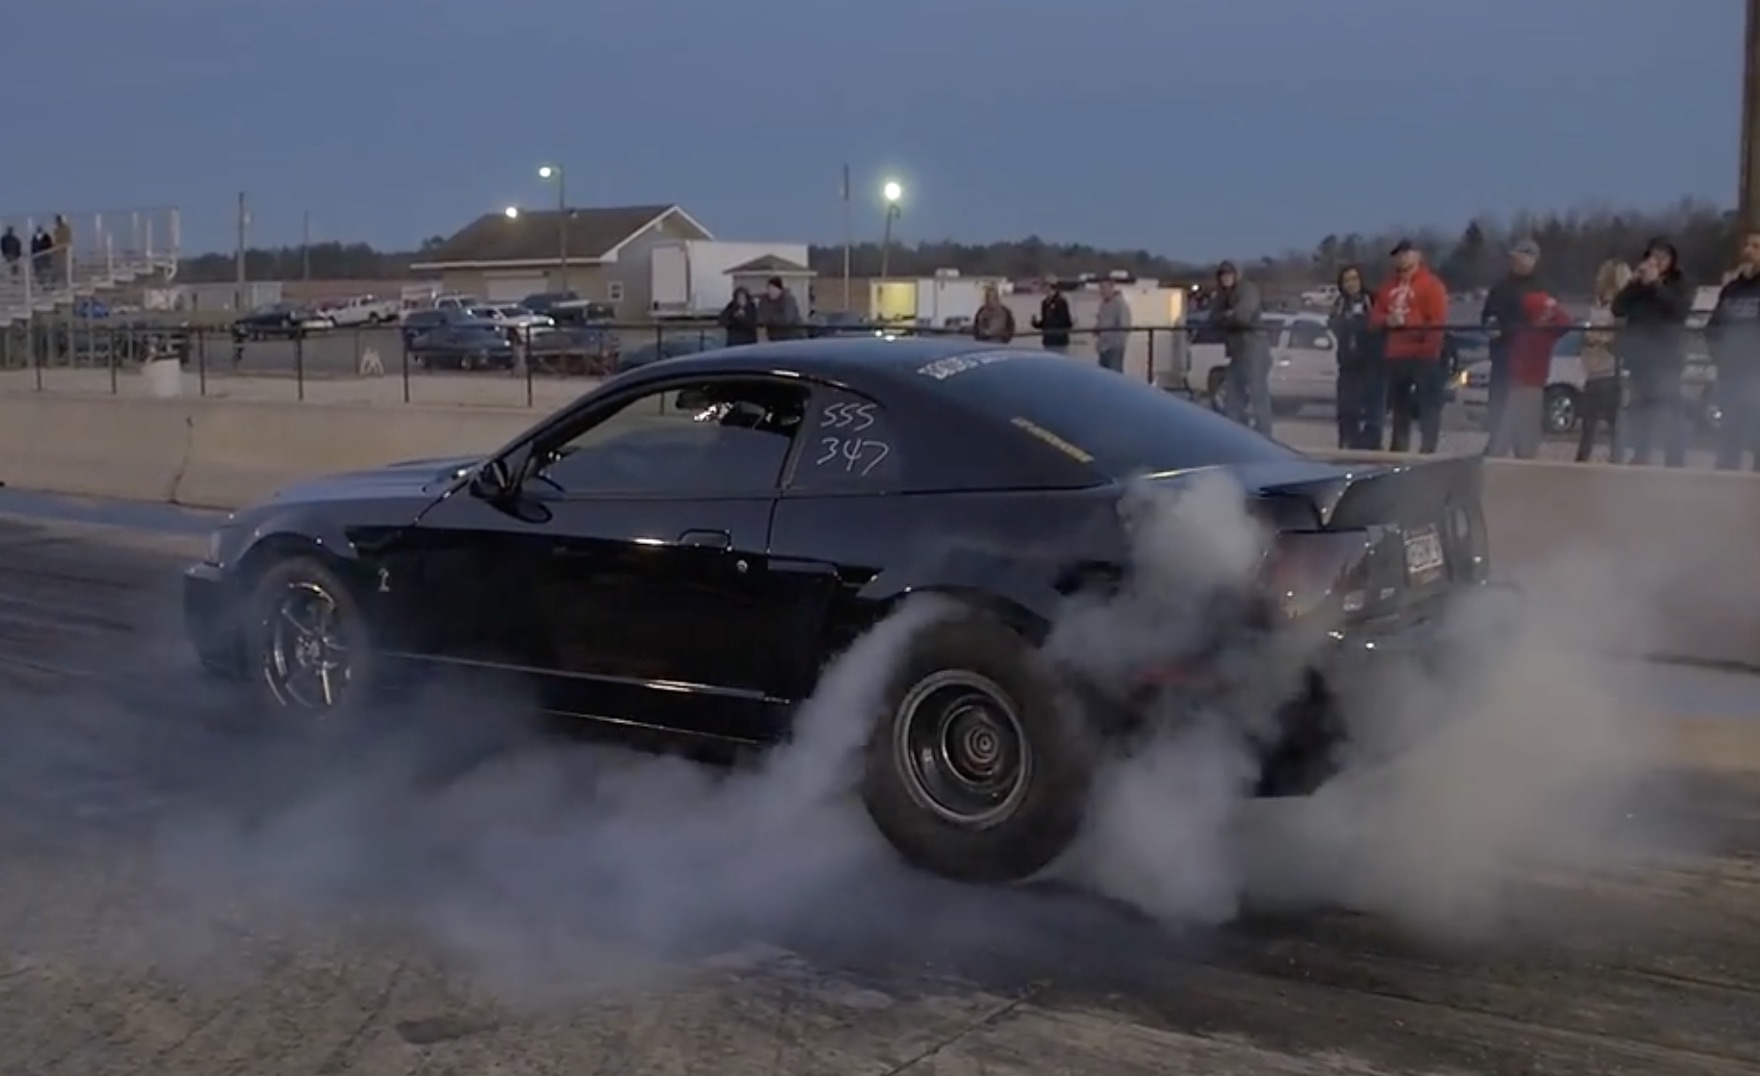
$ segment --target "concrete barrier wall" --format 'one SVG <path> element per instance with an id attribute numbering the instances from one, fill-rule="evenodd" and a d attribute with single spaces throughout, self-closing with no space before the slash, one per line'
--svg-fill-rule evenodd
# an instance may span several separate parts
<path id="1" fill-rule="evenodd" d="M 1739 474 L 1497 460 L 1487 466 L 1485 501 L 1496 570 L 1560 601 L 1574 601 L 1617 646 L 1698 659 L 1760 665 L 1760 477 Z M 0 480 L 19 488 L 228 508 L 244 505 L 295 479 L 405 459 L 487 452 L 506 442 L 538 418 L 530 411 L 482 408 L 358 407 L 268 403 L 0 395 Z"/>

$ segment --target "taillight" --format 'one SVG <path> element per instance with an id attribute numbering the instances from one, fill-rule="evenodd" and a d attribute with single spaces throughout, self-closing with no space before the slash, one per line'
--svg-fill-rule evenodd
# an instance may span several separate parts
<path id="1" fill-rule="evenodd" d="M 1361 612 L 1367 603 L 1364 571 L 1369 545 L 1366 531 L 1338 531 L 1334 532 L 1280 532 L 1266 557 L 1262 578 L 1268 600 L 1276 612 L 1286 621 L 1306 618 L 1325 611 L 1346 615 Z"/>

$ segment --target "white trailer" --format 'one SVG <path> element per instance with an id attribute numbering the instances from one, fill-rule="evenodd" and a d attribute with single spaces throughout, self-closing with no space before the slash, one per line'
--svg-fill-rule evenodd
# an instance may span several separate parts
<path id="1" fill-rule="evenodd" d="M 805 266 L 808 259 L 807 244 L 721 241 L 717 240 L 681 240 L 656 244 L 650 252 L 651 315 L 664 318 L 709 317 L 718 314 L 731 298 L 734 283 L 727 270 L 766 256 L 774 256 Z"/>

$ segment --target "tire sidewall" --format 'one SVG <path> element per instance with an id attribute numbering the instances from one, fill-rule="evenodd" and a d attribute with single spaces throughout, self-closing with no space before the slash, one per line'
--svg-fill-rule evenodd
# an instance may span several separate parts
<path id="1" fill-rule="evenodd" d="M 883 710 L 876 721 L 867 747 L 862 783 L 862 796 L 872 819 L 894 848 L 914 866 L 957 881 L 1004 884 L 1033 876 L 1058 858 L 1074 839 L 1080 827 L 1093 767 L 1093 747 L 1063 702 L 1040 656 L 1016 633 L 990 618 L 974 616 L 937 623 L 922 632 L 890 681 Z M 994 683 L 1014 709 L 1027 744 L 1028 785 L 1010 816 L 980 828 L 966 828 L 945 819 L 919 803 L 910 789 L 897 748 L 901 704 L 916 685 L 931 675 L 950 670 L 970 671 Z"/>

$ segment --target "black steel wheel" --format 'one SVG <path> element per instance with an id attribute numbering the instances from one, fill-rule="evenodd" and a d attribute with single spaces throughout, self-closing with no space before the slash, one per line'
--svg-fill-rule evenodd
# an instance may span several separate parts
<path id="1" fill-rule="evenodd" d="M 252 667 L 272 704 L 285 711 L 318 716 L 346 712 L 367 689 L 372 670 L 372 654 L 357 606 L 343 581 L 322 562 L 301 556 L 274 565 L 259 578 L 254 591 L 251 617 L 246 621 L 253 636 L 247 640 Z"/>
<path id="2" fill-rule="evenodd" d="M 923 809 L 952 824 L 980 830 L 1007 820 L 1018 806 L 1031 778 L 1034 757 L 1014 704 L 994 681 L 969 670 L 947 669 L 922 678 L 900 702 L 893 724 L 895 760 L 909 796 Z"/>
<path id="3" fill-rule="evenodd" d="M 862 783 L 863 800 L 878 829 L 909 863 L 931 873 L 967 882 L 1008 883 L 1035 875 L 1065 851 L 1080 828 L 1092 769 L 1092 742 L 1060 698 L 1052 676 L 1031 644 L 1002 622 L 975 612 L 936 623 L 920 633 L 893 677 L 868 744 Z"/>

